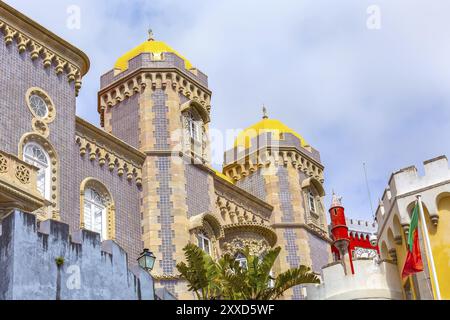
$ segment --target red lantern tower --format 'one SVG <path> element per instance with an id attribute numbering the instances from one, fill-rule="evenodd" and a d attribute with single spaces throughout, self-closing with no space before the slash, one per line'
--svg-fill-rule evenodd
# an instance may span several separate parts
<path id="1" fill-rule="evenodd" d="M 334 242 L 333 243 L 334 248 L 336 248 L 339 254 L 339 258 L 343 261 L 345 269 L 346 269 L 345 261 L 345 257 L 348 257 L 349 247 L 350 242 L 348 234 L 348 229 L 345 216 L 344 209 L 341 202 L 342 198 L 339 197 L 333 192 L 332 203 L 329 211 L 331 219 L 331 231 Z"/>

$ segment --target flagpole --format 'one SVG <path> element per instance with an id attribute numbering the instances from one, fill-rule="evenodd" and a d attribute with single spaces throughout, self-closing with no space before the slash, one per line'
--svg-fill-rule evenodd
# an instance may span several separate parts
<path id="1" fill-rule="evenodd" d="M 422 202 L 422 198 L 421 195 L 417 195 L 417 199 L 419 206 L 419 210 L 420 218 L 422 226 L 422 231 L 425 241 L 425 245 L 429 262 L 431 266 L 433 281 L 436 292 L 436 296 L 437 300 L 441 300 L 440 290 L 434 261 L 431 245 L 429 237 L 427 225 L 425 219 Z"/>

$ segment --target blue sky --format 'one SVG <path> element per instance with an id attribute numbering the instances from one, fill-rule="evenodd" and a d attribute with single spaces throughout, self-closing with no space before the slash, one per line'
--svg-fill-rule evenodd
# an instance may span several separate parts
<path id="1" fill-rule="evenodd" d="M 100 75 L 110 70 L 120 55 L 147 39 L 147 28 L 152 27 L 158 40 L 163 40 L 190 59 L 193 64 L 208 75 L 213 93 L 212 110 L 212 126 L 220 130 L 244 128 L 260 120 L 262 103 L 267 105 L 270 117 L 281 120 L 304 136 L 309 143 L 320 151 L 326 170 L 325 188 L 330 195 L 332 189 L 344 197 L 347 217 L 372 219 L 364 178 L 362 163 L 366 161 L 374 208 L 386 185 L 391 172 L 414 164 L 422 171 L 422 161 L 444 154 L 449 154 L 448 136 L 450 109 L 450 2 L 443 0 L 421 1 L 417 0 L 377 1 L 332 0 L 210 1 L 156 0 L 152 1 L 96 0 L 42 0 L 38 1 L 8 0 L 6 2 L 86 52 L 91 60 L 91 70 L 86 77 L 78 102 L 78 115 L 98 125 L 96 102 Z M 369 5 L 377 5 L 381 11 L 381 30 L 371 30 L 366 27 Z M 78 5 L 81 10 L 81 29 L 67 29 L 68 5 Z M 325 205 L 329 205 L 330 200 L 328 195 Z"/>

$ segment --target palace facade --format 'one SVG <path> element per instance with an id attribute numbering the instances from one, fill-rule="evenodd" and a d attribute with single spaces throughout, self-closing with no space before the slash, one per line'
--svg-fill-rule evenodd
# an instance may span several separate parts
<path id="1" fill-rule="evenodd" d="M 423 174 L 414 166 L 407 167 L 392 173 L 377 209 L 378 233 L 381 259 L 388 261 L 395 265 L 396 276 L 401 283 L 404 298 L 410 300 L 450 300 L 449 268 L 450 262 L 450 239 L 448 231 L 450 226 L 450 171 L 447 156 L 441 156 L 423 162 Z M 419 195 L 421 196 L 426 228 L 420 220 L 418 234 L 420 250 L 424 267 L 424 271 L 402 278 L 402 272 L 407 255 L 408 237 L 410 223 L 413 209 Z M 426 230 L 429 238 L 431 252 L 426 250 L 425 239 Z M 434 263 L 434 270 L 430 262 Z"/>
<path id="2" fill-rule="evenodd" d="M 267 117 L 242 132 L 236 139 L 234 147 L 225 153 L 223 169 L 220 173 L 211 167 L 209 132 L 212 92 L 208 85 L 208 77 L 164 42 L 155 40 L 153 36 L 119 58 L 111 70 L 101 77 L 97 108 L 102 128 L 97 127 L 76 116 L 76 98 L 90 63 L 88 57 L 81 51 L 4 3 L 0 1 L 0 28 L 3 38 L 0 42 L 0 136 L 0 221 L 15 209 L 33 213 L 39 221 L 55 220 L 68 224 L 71 232 L 87 230 L 100 234 L 101 240 L 114 240 L 126 251 L 129 263 L 134 264 L 142 248 L 148 248 L 158 257 L 152 274 L 158 287 L 165 287 L 181 299 L 194 298 L 178 275 L 176 264 L 184 258 L 183 247 L 192 241 L 216 258 L 227 252 L 239 256 L 239 249 L 248 244 L 254 253 L 262 254 L 269 248 L 281 245 L 282 251 L 273 272 L 277 274 L 300 264 L 308 265 L 319 274 L 323 266 L 331 262 L 330 240 L 323 202 L 324 169 L 319 152 L 309 145 L 302 136 L 279 121 Z M 302 288 L 293 288 L 285 298 L 303 299 Z"/>

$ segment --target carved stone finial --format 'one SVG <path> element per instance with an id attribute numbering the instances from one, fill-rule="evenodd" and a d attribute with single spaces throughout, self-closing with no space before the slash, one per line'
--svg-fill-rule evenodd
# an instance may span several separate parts
<path id="1" fill-rule="evenodd" d="M 266 109 L 265 105 L 264 104 L 262 109 L 263 111 L 263 119 L 268 119 L 267 107 Z"/>
<path id="2" fill-rule="evenodd" d="M 154 34 L 152 29 L 149 29 L 148 32 L 148 41 L 152 41 L 156 40 L 154 38 Z"/>
<path id="3" fill-rule="evenodd" d="M 342 207 L 342 197 L 338 197 L 334 191 L 333 189 L 333 191 L 331 207 Z"/>

